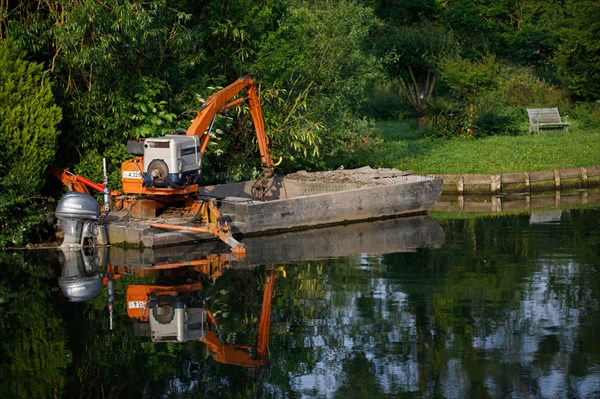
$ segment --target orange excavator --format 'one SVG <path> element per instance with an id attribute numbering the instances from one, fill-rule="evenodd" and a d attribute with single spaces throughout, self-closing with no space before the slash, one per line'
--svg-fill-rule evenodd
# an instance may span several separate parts
<path id="1" fill-rule="evenodd" d="M 258 328 L 256 345 L 227 344 L 221 340 L 217 322 L 212 312 L 207 309 L 205 301 L 201 294 L 202 284 L 199 280 L 177 285 L 154 285 L 150 284 L 132 285 L 127 286 L 127 312 L 128 316 L 137 320 L 136 329 L 136 335 L 147 336 L 154 342 L 183 342 L 193 340 L 198 340 L 205 343 L 214 360 L 224 364 L 236 365 L 246 367 L 256 367 L 264 365 L 266 361 L 269 335 L 271 303 L 276 276 L 274 267 L 270 265 L 267 269 L 262 304 L 262 310 Z"/>
<path id="2" fill-rule="evenodd" d="M 175 134 L 128 143 L 128 152 L 135 157 L 122 163 L 121 169 L 122 183 L 122 193 L 109 190 L 107 185 L 106 166 L 104 184 L 95 183 L 79 175 L 72 174 L 67 169 L 54 167 L 50 171 L 71 190 L 89 195 L 88 187 L 104 194 L 105 210 L 110 210 L 110 204 L 117 209 L 129 209 L 142 218 L 154 217 L 159 209 L 168 206 L 177 206 L 191 219 L 202 222 L 203 227 L 195 227 L 154 223 L 149 225 L 156 228 L 211 233 L 232 247 L 233 252 L 241 254 L 245 252 L 242 244 L 233 239 L 226 222 L 222 222 L 222 217 L 213 201 L 208 201 L 197 197 L 201 176 L 201 162 L 211 137 L 212 131 L 217 115 L 246 103 L 254 123 L 263 174 L 253 185 L 252 192 L 255 198 L 263 200 L 268 181 L 273 174 L 274 163 L 269 152 L 269 141 L 265 133 L 263 116 L 259 100 L 258 88 L 253 76 L 247 75 L 210 96 L 204 103 L 185 134 Z M 245 97 L 235 98 L 242 91 L 247 92 Z"/>
<path id="3" fill-rule="evenodd" d="M 185 135 L 169 135 L 158 138 L 148 138 L 143 141 L 143 149 L 131 150 L 137 157 L 122 164 L 122 173 L 123 193 L 128 194 L 141 194 L 167 196 L 193 194 L 197 192 L 201 176 L 201 161 L 211 137 L 213 125 L 218 114 L 247 103 L 255 127 L 263 175 L 271 178 L 273 165 L 269 150 L 269 142 L 264 131 L 264 122 L 258 96 L 257 84 L 252 76 L 244 76 L 211 96 L 205 101 Z M 246 91 L 246 97 L 232 100 L 242 90 Z"/>

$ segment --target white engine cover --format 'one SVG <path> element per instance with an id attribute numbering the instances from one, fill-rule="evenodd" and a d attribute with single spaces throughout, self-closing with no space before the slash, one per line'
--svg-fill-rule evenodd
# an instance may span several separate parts
<path id="1" fill-rule="evenodd" d="M 199 181 L 200 173 L 200 160 L 199 137 L 195 136 L 167 135 L 167 136 L 156 138 L 147 138 L 144 142 L 144 179 L 147 186 L 167 186 L 175 184 L 182 184 L 195 183 Z M 157 180 L 153 173 L 151 165 L 155 160 L 164 162 L 167 168 L 167 176 L 163 176 Z"/>

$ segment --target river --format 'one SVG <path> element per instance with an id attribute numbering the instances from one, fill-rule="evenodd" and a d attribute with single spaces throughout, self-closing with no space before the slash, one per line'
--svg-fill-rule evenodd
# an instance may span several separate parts
<path id="1" fill-rule="evenodd" d="M 530 213 L 474 215 L 440 213 L 250 239 L 246 240 L 248 255 L 242 259 L 231 256 L 214 243 L 158 250 L 89 250 L 63 253 L 57 250 L 0 253 L 1 398 L 83 397 L 88 398 L 254 397 L 269 398 L 600 398 L 600 207 L 595 206 L 566 209 L 535 210 Z"/>

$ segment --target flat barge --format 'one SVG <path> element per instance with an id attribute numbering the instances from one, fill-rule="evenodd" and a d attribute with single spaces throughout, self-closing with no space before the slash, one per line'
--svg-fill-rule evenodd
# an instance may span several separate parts
<path id="1" fill-rule="evenodd" d="M 201 187 L 198 194 L 201 199 L 215 204 L 236 239 L 242 240 L 247 237 L 365 221 L 385 219 L 411 215 L 425 214 L 440 196 L 443 188 L 443 179 L 436 176 L 413 175 L 409 172 L 392 169 L 375 169 L 365 167 L 359 169 L 309 173 L 299 172 L 285 176 L 275 176 L 270 180 L 263 200 L 253 200 L 251 192 L 252 182 L 243 182 Z M 109 213 L 104 219 L 107 243 L 116 246 L 152 248 L 185 244 L 214 239 L 213 235 L 182 230 L 165 230 L 151 225 L 165 224 L 193 228 L 194 222 L 166 211 L 155 217 L 135 217 L 144 214 L 134 208 Z M 143 202 L 138 206 L 143 207 Z"/>

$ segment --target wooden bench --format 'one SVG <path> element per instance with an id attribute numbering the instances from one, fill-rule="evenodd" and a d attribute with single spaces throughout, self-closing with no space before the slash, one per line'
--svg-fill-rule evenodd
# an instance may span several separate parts
<path id="1" fill-rule="evenodd" d="M 533 131 L 538 132 L 540 128 L 564 128 L 568 129 L 569 124 L 568 120 L 568 116 L 562 118 L 559 114 L 558 108 L 527 108 L 530 124 L 529 134 Z"/>

